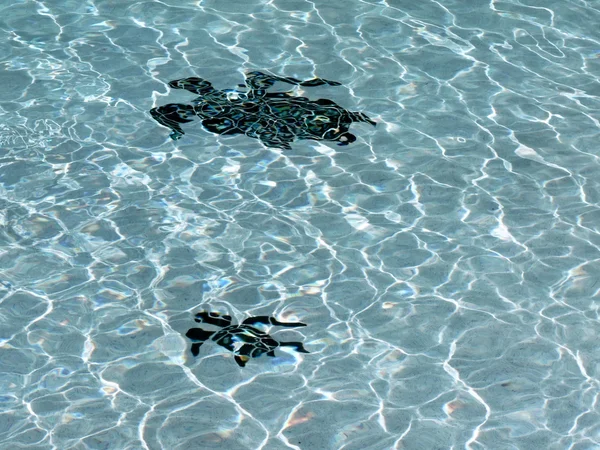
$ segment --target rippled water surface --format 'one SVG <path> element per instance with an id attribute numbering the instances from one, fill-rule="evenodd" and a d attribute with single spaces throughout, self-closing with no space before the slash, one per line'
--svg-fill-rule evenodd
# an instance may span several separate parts
<path id="1" fill-rule="evenodd" d="M 449 1 L 201 0 L 129 1 L 0 1 L 0 449 L 313 449 L 376 450 L 399 449 L 600 449 L 599 381 L 600 155 L 600 4 L 592 0 Z M 312 99 L 329 99 L 349 111 L 360 111 L 378 122 L 351 124 L 357 142 L 341 147 L 330 141 L 298 140 L 286 151 L 241 134 L 230 136 L 210 133 L 197 121 L 184 125 L 186 135 L 174 142 L 148 111 L 166 103 L 191 104 L 194 94 L 168 88 L 169 80 L 201 76 L 220 90 L 236 88 L 252 70 L 305 80 L 317 77 L 340 82 L 342 86 L 273 86 Z M 264 327 L 276 340 L 301 342 L 310 354 L 283 347 L 238 367 L 231 352 L 209 340 L 193 358 L 188 328 L 219 329 L 193 320 L 199 310 L 230 314 L 235 324 L 255 315 L 308 324 L 301 328 Z"/>

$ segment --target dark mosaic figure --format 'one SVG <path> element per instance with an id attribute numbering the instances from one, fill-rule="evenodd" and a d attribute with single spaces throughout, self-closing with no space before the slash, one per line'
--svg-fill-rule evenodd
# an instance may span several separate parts
<path id="1" fill-rule="evenodd" d="M 172 130 L 170 137 L 175 140 L 180 138 L 184 133 L 180 124 L 190 122 L 195 115 L 202 120 L 203 127 L 210 132 L 220 134 L 241 134 L 258 139 L 266 146 L 291 150 L 290 144 L 296 139 L 305 139 L 337 141 L 339 145 L 346 145 L 356 141 L 356 137 L 348 131 L 352 122 L 366 122 L 375 126 L 377 124 L 363 113 L 347 111 L 329 99 L 310 100 L 305 97 L 294 96 L 288 92 L 267 92 L 277 81 L 306 87 L 326 85 L 338 86 L 342 83 L 318 78 L 305 81 L 287 77 L 278 77 L 254 71 L 246 74 L 245 82 L 246 92 L 234 90 L 216 90 L 208 81 L 195 77 L 169 81 L 169 86 L 174 89 L 184 89 L 200 96 L 188 104 L 169 104 L 152 109 L 150 113 L 156 121 Z"/>
<path id="2" fill-rule="evenodd" d="M 257 357 L 265 353 L 269 356 L 275 357 L 274 349 L 283 346 L 294 348 L 297 352 L 309 353 L 300 342 L 278 342 L 269 335 L 252 326 L 256 324 L 270 325 L 286 327 L 295 327 L 306 326 L 306 324 L 298 322 L 292 323 L 284 323 L 277 321 L 274 317 L 264 316 L 252 317 L 245 320 L 240 325 L 231 325 L 232 317 L 228 315 L 220 315 L 219 313 L 203 311 L 195 315 L 195 322 L 205 323 L 222 327 L 220 331 L 206 331 L 200 328 L 190 328 L 185 335 L 192 341 L 191 351 L 192 355 L 197 356 L 201 346 L 206 340 L 211 339 L 221 346 L 234 353 L 236 363 L 243 368 L 249 359 Z"/>

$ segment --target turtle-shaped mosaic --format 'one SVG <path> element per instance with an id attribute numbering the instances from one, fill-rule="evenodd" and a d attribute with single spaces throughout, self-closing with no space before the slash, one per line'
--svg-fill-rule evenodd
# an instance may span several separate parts
<path id="1" fill-rule="evenodd" d="M 304 139 L 337 141 L 339 145 L 346 145 L 356 141 L 356 137 L 348 131 L 352 122 L 365 122 L 376 125 L 368 116 L 360 112 L 350 112 L 328 99 L 311 100 L 305 97 L 295 96 L 288 92 L 267 92 L 277 81 L 305 87 L 325 85 L 338 86 L 342 83 L 318 78 L 302 81 L 294 78 L 273 76 L 256 71 L 246 74 L 245 82 L 246 91 L 230 90 L 216 90 L 207 80 L 193 77 L 170 81 L 169 87 L 176 89 L 184 89 L 200 96 L 187 104 L 174 103 L 154 108 L 149 112 L 158 123 L 172 129 L 170 137 L 175 140 L 180 138 L 184 133 L 180 124 L 190 122 L 192 117 L 197 116 L 202 120 L 203 127 L 210 132 L 221 134 L 241 134 L 258 139 L 267 147 L 291 149 L 290 144 L 296 139 Z"/>
<path id="2" fill-rule="evenodd" d="M 283 323 L 270 316 L 260 316 L 247 318 L 240 324 L 232 324 L 232 317 L 228 315 L 222 315 L 218 313 L 202 311 L 195 315 L 195 322 L 205 323 L 222 327 L 219 331 L 207 331 L 200 328 L 190 328 L 185 335 L 192 341 L 191 352 L 193 356 L 198 356 L 201 345 L 207 340 L 210 339 L 235 354 L 234 359 L 239 366 L 244 367 L 248 360 L 259 356 L 265 353 L 269 356 L 275 357 L 274 350 L 278 347 L 293 347 L 297 352 L 309 353 L 300 342 L 280 342 L 253 326 L 259 324 L 286 327 L 297 327 L 306 326 L 306 324 L 298 322 Z"/>

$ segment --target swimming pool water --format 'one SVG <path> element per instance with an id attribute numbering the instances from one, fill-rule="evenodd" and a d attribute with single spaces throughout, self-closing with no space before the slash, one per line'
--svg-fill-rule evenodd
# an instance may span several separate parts
<path id="1" fill-rule="evenodd" d="M 110 1 L 17 1 L 0 5 L 0 449 L 318 449 L 371 450 L 404 449 L 600 449 L 599 372 L 600 161 L 598 144 L 600 132 L 600 5 L 586 0 L 455 1 L 361 0 Z M 352 123 L 357 142 L 340 147 L 329 141 L 296 140 L 289 150 L 268 148 L 244 135 L 213 135 L 196 122 L 185 125 L 186 137 L 173 142 L 147 111 L 164 103 L 191 103 L 191 93 L 168 89 L 168 81 L 189 77 L 209 79 L 217 89 L 234 89 L 251 70 L 304 80 L 317 77 L 340 82 L 341 86 L 274 86 L 311 99 L 329 99 L 349 111 L 362 111 L 379 124 Z M 232 315 L 235 324 L 255 315 L 308 324 L 301 328 L 266 328 L 277 341 L 301 341 L 310 354 L 283 347 L 240 368 L 228 350 L 208 340 L 194 359 L 186 333 L 201 310 Z"/>

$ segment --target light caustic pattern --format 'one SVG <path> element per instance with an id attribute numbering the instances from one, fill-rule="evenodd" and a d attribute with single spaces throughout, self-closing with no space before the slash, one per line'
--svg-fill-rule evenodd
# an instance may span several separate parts
<path id="1" fill-rule="evenodd" d="M 326 449 L 365 450 L 455 448 L 584 449 L 600 447 L 598 318 L 599 228 L 600 41 L 596 32 L 600 11 L 595 3 L 582 1 L 420 2 L 398 0 L 337 2 L 313 1 L 51 1 L 19 1 L 1 8 L 0 147 L 0 448 L 65 449 Z M 354 124 L 358 141 L 343 149 L 325 142 L 296 141 L 291 150 L 270 149 L 244 136 L 215 136 L 190 123 L 184 140 L 172 142 L 146 111 L 170 101 L 190 101 L 167 88 L 167 81 L 194 76 L 211 80 L 219 90 L 237 85 L 245 73 L 257 70 L 305 80 L 318 77 L 342 83 L 333 90 L 294 91 L 311 99 L 330 98 L 346 110 L 363 111 L 380 125 Z M 278 349 L 275 358 L 260 357 L 240 369 L 226 349 L 207 341 L 194 359 L 185 336 L 199 310 L 231 314 L 236 324 L 251 316 L 272 316 L 283 322 L 306 322 L 306 328 L 266 330 L 278 341 L 301 341 L 310 354 Z"/>

